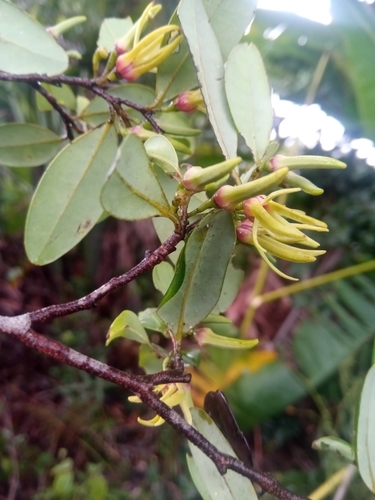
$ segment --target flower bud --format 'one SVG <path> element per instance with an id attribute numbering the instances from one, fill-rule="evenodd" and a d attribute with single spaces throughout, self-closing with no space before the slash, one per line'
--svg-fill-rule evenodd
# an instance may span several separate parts
<path id="1" fill-rule="evenodd" d="M 190 167 L 186 172 L 183 178 L 183 183 L 186 189 L 195 192 L 199 192 L 205 189 L 205 186 L 223 178 L 225 176 L 229 176 L 229 174 L 242 160 L 241 156 L 231 159 L 209 167 L 204 168 L 197 166 Z"/>
<path id="2" fill-rule="evenodd" d="M 306 156 L 308 155 L 290 157 L 282 155 L 277 155 L 270 160 L 270 170 L 274 171 L 281 168 L 288 167 L 289 170 L 306 169 L 310 168 L 331 169 L 329 168 L 338 169 L 342 169 L 346 168 L 346 164 L 340 161 L 333 158 L 328 157 L 316 156 Z"/>
<path id="3" fill-rule="evenodd" d="M 237 206 L 239 204 L 243 202 L 247 199 L 261 194 L 279 184 L 283 181 L 288 172 L 288 168 L 281 168 L 272 173 L 250 182 L 237 186 L 232 186 L 226 185 L 220 188 L 215 194 L 213 198 L 218 207 L 228 210 L 234 210 Z"/>
<path id="4" fill-rule="evenodd" d="M 241 222 L 236 226 L 236 232 L 238 240 L 246 244 L 253 244 L 252 231 L 253 233 L 253 223 L 249 220 L 245 220 Z"/>
<path id="5" fill-rule="evenodd" d="M 200 89 L 193 91 L 187 91 L 183 92 L 176 98 L 174 102 L 175 108 L 179 110 L 187 113 L 191 113 L 197 110 L 197 109 L 201 110 L 205 110 L 203 98 Z"/>
<path id="6" fill-rule="evenodd" d="M 301 189 L 308 194 L 315 196 L 321 195 L 325 191 L 318 187 L 309 180 L 304 177 L 297 174 L 293 172 L 289 172 L 282 183 L 288 187 L 297 187 Z"/>

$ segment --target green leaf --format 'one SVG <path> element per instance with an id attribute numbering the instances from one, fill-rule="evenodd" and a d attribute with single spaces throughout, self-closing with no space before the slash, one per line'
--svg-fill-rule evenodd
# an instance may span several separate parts
<path id="1" fill-rule="evenodd" d="M 124 19 L 112 18 L 108 18 L 103 20 L 100 28 L 98 41 L 97 42 L 97 46 L 100 48 L 105 48 L 109 52 L 113 51 L 115 47 L 115 42 L 119 39 L 123 37 L 132 27 L 133 23 L 130 17 Z"/>
<path id="2" fill-rule="evenodd" d="M 16 74 L 21 74 L 38 73 L 50 76 L 62 73 L 68 68 L 68 56 L 62 48 L 55 40 L 52 36 L 47 33 L 44 27 L 30 17 L 25 12 L 6 0 L 0 0 L 0 11 L 1 15 L 0 30 L 0 70 Z"/>
<path id="3" fill-rule="evenodd" d="M 375 494 L 375 365 L 373 365 L 367 374 L 362 391 L 361 395 L 357 425 L 356 442 L 356 453 L 358 468 L 361 476 L 367 487 Z"/>
<path id="4" fill-rule="evenodd" d="M 186 40 L 183 39 L 177 50 L 164 61 L 158 68 L 156 82 L 156 94 L 164 101 L 172 99 L 184 91 L 188 91 L 198 86 L 196 73 Z M 176 12 L 173 14 L 169 24 L 180 25 Z M 168 43 L 168 37 L 165 37 L 165 43 Z"/>
<path id="5" fill-rule="evenodd" d="M 86 16 L 75 16 L 70 18 L 69 18 L 62 21 L 55 25 L 50 27 L 47 29 L 48 33 L 52 35 L 55 38 L 57 38 L 70 29 L 75 26 L 84 22 L 87 20 Z"/>
<path id="6" fill-rule="evenodd" d="M 31 262 L 42 265 L 52 262 L 75 246 L 93 227 L 101 215 L 100 193 L 107 173 L 115 157 L 117 140 L 115 129 L 109 124 L 100 128 L 82 135 L 61 151 L 48 167 L 41 180 L 34 194 L 27 216 L 25 234 L 25 245 L 27 254 Z"/>
<path id="7" fill-rule="evenodd" d="M 63 139 L 51 131 L 38 125 L 13 123 L 9 124 L 0 125 L 0 164 L 10 167 L 20 167 L 25 166 L 30 167 L 42 165 L 46 163 L 55 156 L 61 147 Z"/>
<path id="8" fill-rule="evenodd" d="M 203 500 L 211 500 L 211 498 L 209 490 L 205 484 L 203 477 L 203 471 L 200 471 L 193 458 L 188 453 L 186 456 L 189 471 L 192 479 L 195 485 Z"/>
<path id="9" fill-rule="evenodd" d="M 58 104 L 65 107 L 69 108 L 71 110 L 75 111 L 77 106 L 75 94 L 69 86 L 64 84 L 59 86 L 43 83 L 40 85 L 46 90 L 56 99 Z M 53 108 L 49 102 L 38 92 L 36 92 L 36 101 L 39 111 L 44 112 L 53 110 Z"/>
<path id="10" fill-rule="evenodd" d="M 144 328 L 154 331 L 157 331 L 164 334 L 167 330 L 167 326 L 160 318 L 157 314 L 157 308 L 147 308 L 147 309 L 138 313 L 138 317 Z"/>
<path id="11" fill-rule="evenodd" d="M 205 494 L 209 493 L 208 499 L 214 500 L 218 499 L 223 500 L 241 500 L 245 499 L 252 500 L 258 500 L 258 497 L 250 480 L 230 470 L 222 477 L 218 470 L 210 458 L 190 442 L 189 444 L 195 466 L 195 471 L 199 471 L 199 478 L 203 484 L 202 490 Z M 228 442 L 208 414 L 202 410 L 197 408 L 191 408 L 193 426 L 220 451 L 232 456 L 236 456 L 232 448 Z"/>
<path id="12" fill-rule="evenodd" d="M 157 135 L 148 139 L 144 144 L 148 157 L 166 173 L 171 173 L 181 175 L 179 167 L 177 154 L 174 148 L 168 139 L 161 135 Z"/>
<path id="13" fill-rule="evenodd" d="M 312 448 L 319 450 L 326 451 L 330 451 L 335 453 L 349 461 L 354 462 L 355 458 L 355 454 L 353 449 L 351 445 L 347 442 L 339 438 L 332 436 L 326 436 L 315 440 L 312 444 Z"/>
<path id="14" fill-rule="evenodd" d="M 171 282 L 174 275 L 174 270 L 171 264 L 167 262 L 162 262 L 154 267 L 152 274 L 153 281 L 155 288 L 163 294 L 165 294 L 169 287 Z"/>
<path id="15" fill-rule="evenodd" d="M 162 305 L 158 312 L 161 318 L 169 325 L 173 332 L 186 332 L 197 324 L 209 314 L 219 300 L 227 268 L 231 258 L 235 242 L 235 235 L 232 214 L 226 211 L 220 211 L 204 217 L 191 234 L 185 246 L 184 255 L 186 267 L 182 283 L 171 299 Z M 175 278 L 171 284 L 170 289 L 176 286 Z M 220 253 L 216 251 L 220 246 Z M 169 289 L 165 295 L 168 296 Z"/>
<path id="16" fill-rule="evenodd" d="M 150 345 L 146 344 L 141 344 L 139 351 L 139 367 L 143 368 L 147 374 L 152 374 L 157 373 L 163 370 L 163 361 L 161 357 L 157 356 L 156 352 Z"/>
<path id="17" fill-rule="evenodd" d="M 224 61 L 226 62 L 231 51 L 240 41 L 246 30 L 252 21 L 257 4 L 257 0 L 236 0 L 234 3 L 233 0 L 202 0 L 210 23 L 215 34 L 220 47 L 221 53 Z"/>
<path id="18" fill-rule="evenodd" d="M 155 99 L 155 93 L 151 88 L 143 85 L 131 83 L 126 83 L 128 84 L 119 85 L 108 91 L 110 95 L 133 102 L 141 106 L 146 106 L 152 104 Z M 93 99 L 89 105 L 83 111 L 79 118 L 85 121 L 92 126 L 95 127 L 105 122 L 109 119 L 109 104 L 99 96 Z M 139 112 L 127 107 L 123 104 L 123 108 L 131 118 L 144 121 L 144 117 Z"/>
<path id="19" fill-rule="evenodd" d="M 273 116 L 270 87 L 267 76 L 261 56 L 255 45 L 240 44 L 234 48 L 229 57 L 225 72 L 225 83 L 226 93 L 232 116 L 238 130 L 245 140 L 247 145 L 252 151 L 256 163 L 260 164 L 268 145 L 272 128 Z"/>
<path id="20" fill-rule="evenodd" d="M 120 219 L 133 220 L 139 220 L 158 215 L 160 216 L 169 217 L 170 213 L 170 207 L 162 189 L 154 172 L 149 163 L 145 149 L 141 141 L 137 136 L 130 134 L 124 140 L 120 148 L 120 156 L 117 162 L 115 169 L 104 186 L 101 198 L 104 209 L 112 215 Z"/>
<path id="21" fill-rule="evenodd" d="M 219 45 L 201 0 L 182 0 L 179 7 L 178 13 L 185 36 L 195 64 L 202 93 L 207 109 L 208 117 L 213 128 L 217 140 L 223 152 L 224 156 L 228 159 L 235 157 L 237 149 L 237 135 L 229 109 L 224 88 L 224 64 Z"/>
<path id="22" fill-rule="evenodd" d="M 225 312 L 232 303 L 237 295 L 238 291 L 243 279 L 244 271 L 239 269 L 234 268 L 233 264 L 230 262 L 226 273 L 222 291 L 219 301 L 213 310 L 214 314 L 222 312 Z"/>
<path id="23" fill-rule="evenodd" d="M 129 310 L 125 310 L 114 320 L 110 327 L 107 335 L 106 346 L 108 346 L 111 341 L 116 338 L 121 337 L 136 341 L 142 344 L 149 344 L 150 342 L 148 336 L 137 315 L 133 312 Z"/>

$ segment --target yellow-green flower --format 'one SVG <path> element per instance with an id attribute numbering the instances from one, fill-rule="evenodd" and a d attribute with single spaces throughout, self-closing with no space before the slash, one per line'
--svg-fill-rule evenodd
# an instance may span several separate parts
<path id="1" fill-rule="evenodd" d="M 244 212 L 247 218 L 237 224 L 237 238 L 244 243 L 254 245 L 262 257 L 273 270 L 282 277 L 292 280 L 297 280 L 283 273 L 272 263 L 267 254 L 292 262 L 310 262 L 315 261 L 317 256 L 324 254 L 325 250 L 315 250 L 321 245 L 301 231 L 306 230 L 327 232 L 328 228 L 324 222 L 308 216 L 303 211 L 291 209 L 272 200 L 280 195 L 300 191 L 299 188 L 276 190 L 268 196 L 260 195 L 244 201 Z"/>
<path id="2" fill-rule="evenodd" d="M 191 424 L 192 422 L 190 408 L 193 406 L 190 394 L 190 388 L 189 384 L 177 383 L 172 383 L 168 384 L 156 385 L 153 392 L 161 394 L 160 400 L 172 408 L 173 406 L 180 405 L 182 411 L 187 422 Z M 157 415 L 150 420 L 144 420 L 138 417 L 138 422 L 143 425 L 153 427 L 162 425 L 165 421 L 161 416 Z M 127 399 L 131 402 L 138 403 L 142 400 L 136 396 L 131 396 Z"/>
<path id="3" fill-rule="evenodd" d="M 156 68 L 166 59 L 170 56 L 182 40 L 182 35 L 175 36 L 167 45 L 161 47 L 165 35 L 176 33 L 181 29 L 176 25 L 169 25 L 158 28 L 145 37 L 136 44 L 133 49 L 119 56 L 116 61 L 116 73 L 128 81 L 135 81 L 139 76 Z"/>

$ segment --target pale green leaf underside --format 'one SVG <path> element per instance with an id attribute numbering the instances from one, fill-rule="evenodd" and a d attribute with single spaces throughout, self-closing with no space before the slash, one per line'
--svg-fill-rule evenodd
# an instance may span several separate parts
<path id="1" fill-rule="evenodd" d="M 11 124 L 0 125 L 0 164 L 10 167 L 19 167 L 23 166 L 30 167 L 42 165 L 48 162 L 59 150 L 63 142 L 63 139 L 50 130 L 38 125 L 30 124 L 13 123 Z"/>
<path id="2" fill-rule="evenodd" d="M 101 198 L 102 204 L 104 209 L 115 217 L 128 220 L 140 220 L 157 215 L 169 217 L 169 204 L 159 183 L 155 173 L 151 167 L 144 147 L 141 141 L 137 136 L 131 134 L 124 139 L 120 149 L 120 155 L 114 171 L 104 186 Z"/>
<path id="3" fill-rule="evenodd" d="M 224 89 L 224 64 L 219 45 L 214 32 L 209 22 L 202 0 L 182 0 L 179 7 L 178 13 L 185 36 L 197 70 L 197 74 L 201 89 L 207 109 L 208 117 L 213 128 L 215 135 L 224 155 L 227 159 L 235 157 L 237 149 L 237 134 L 230 113 Z"/>
<path id="4" fill-rule="evenodd" d="M 6 0 L 0 0 L 0 70 L 11 73 L 20 74 L 38 73 L 50 76 L 62 73 L 68 68 L 68 57 L 66 53 L 53 37 L 47 33 L 44 27 L 28 16 L 25 12 Z"/>
<path id="5" fill-rule="evenodd" d="M 221 211 L 206 216 L 194 230 L 186 243 L 185 255 L 186 263 L 186 271 L 181 287 L 174 296 L 159 309 L 158 314 L 169 325 L 173 332 L 182 331 L 187 331 L 196 325 L 210 313 L 219 299 L 227 267 L 231 258 L 235 241 L 234 227 L 231 212 Z M 216 252 L 219 247 L 221 252 Z"/>
<path id="6" fill-rule="evenodd" d="M 203 0 L 204 5 L 208 18 L 217 38 L 224 61 L 226 61 L 231 51 L 240 41 L 244 33 L 252 21 L 258 0 Z"/>
<path id="7" fill-rule="evenodd" d="M 219 499 L 222 500 L 258 500 L 258 497 L 251 482 L 246 478 L 230 470 L 222 477 L 218 470 L 210 458 L 209 458 L 193 444 L 189 443 L 193 461 L 199 474 L 199 478 L 202 482 L 202 491 L 209 494 L 208 499 L 213 500 Z M 220 451 L 232 456 L 236 456 L 232 448 L 216 425 L 206 412 L 197 408 L 191 408 L 193 422 L 193 426 Z"/>
<path id="8" fill-rule="evenodd" d="M 165 172 L 175 174 L 175 173 L 180 174 L 177 154 L 174 148 L 167 138 L 161 135 L 157 135 L 148 139 L 144 144 L 148 157 Z"/>
<path id="9" fill-rule="evenodd" d="M 133 23 L 130 17 L 124 19 L 114 18 L 107 18 L 103 20 L 100 28 L 98 41 L 97 42 L 97 46 L 100 48 L 105 48 L 109 52 L 113 51 L 115 47 L 115 42 L 119 39 L 123 37 L 132 27 Z"/>
<path id="10" fill-rule="evenodd" d="M 357 431 L 356 450 L 358 469 L 363 480 L 370 490 L 375 494 L 375 366 L 374 364 L 367 374 L 361 396 L 357 426 Z"/>
<path id="11" fill-rule="evenodd" d="M 125 310 L 114 320 L 109 329 L 107 337 L 106 346 L 114 339 L 120 337 L 126 338 L 138 342 L 142 344 L 148 344 L 149 340 L 148 336 L 138 317 L 134 312 L 129 310 Z"/>
<path id="12" fill-rule="evenodd" d="M 248 146 L 252 151 L 256 162 L 260 164 L 269 142 L 272 127 L 273 115 L 270 88 L 267 76 L 261 56 L 255 45 L 240 44 L 233 49 L 229 57 L 225 72 L 225 86 L 230 110 L 239 133 L 243 136 Z"/>
<path id="13" fill-rule="evenodd" d="M 152 274 L 153 281 L 155 288 L 163 294 L 165 294 L 172 280 L 174 274 L 174 270 L 171 264 L 164 261 L 154 267 Z"/>
<path id="14" fill-rule="evenodd" d="M 90 230 L 96 223 L 103 211 L 100 202 L 100 193 L 107 173 L 115 157 L 117 140 L 114 128 L 110 124 L 82 135 L 62 150 L 51 163 L 44 174 L 36 190 L 31 203 L 26 221 L 25 236 L 25 246 L 28 257 L 35 264 L 42 265 L 54 261 L 75 246 Z"/>

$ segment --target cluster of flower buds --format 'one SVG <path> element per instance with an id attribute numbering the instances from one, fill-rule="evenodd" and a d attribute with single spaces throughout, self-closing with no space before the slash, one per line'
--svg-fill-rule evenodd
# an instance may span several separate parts
<path id="1" fill-rule="evenodd" d="M 116 62 L 116 73 L 121 77 L 129 81 L 134 81 L 141 75 L 147 72 L 155 70 L 162 62 L 170 56 L 182 40 L 182 35 L 178 35 L 180 28 L 176 25 L 169 25 L 158 28 L 150 33 L 142 39 L 140 39 L 141 33 L 148 23 L 161 9 L 161 5 L 155 5 L 153 1 L 145 10 L 139 20 L 135 23 L 130 31 L 115 43 L 115 48 L 118 55 Z M 162 46 L 166 34 L 172 37 L 169 43 Z"/>
<path id="2" fill-rule="evenodd" d="M 166 404 L 171 408 L 179 404 L 188 423 L 192 424 L 191 414 L 189 408 L 193 405 L 191 400 L 189 384 L 177 383 L 170 383 L 155 386 L 154 392 L 161 395 L 160 400 Z M 143 425 L 151 427 L 161 426 L 165 421 L 161 416 L 157 415 L 150 420 L 144 420 L 138 417 L 138 422 Z M 129 396 L 128 401 L 135 403 L 141 403 L 141 399 L 137 396 Z"/>

